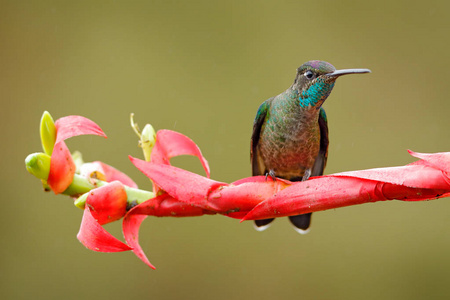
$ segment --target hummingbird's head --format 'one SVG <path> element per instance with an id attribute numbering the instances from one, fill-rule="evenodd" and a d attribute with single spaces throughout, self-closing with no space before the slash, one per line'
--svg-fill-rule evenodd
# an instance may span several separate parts
<path id="1" fill-rule="evenodd" d="M 350 69 L 336 70 L 334 66 L 327 62 L 323 61 L 314 60 L 305 63 L 297 69 L 297 75 L 291 89 L 297 90 L 299 95 L 299 99 L 301 107 L 314 106 L 320 107 L 332 91 L 336 79 L 340 76 L 348 74 L 353 74 L 370 73 L 370 70 L 366 69 Z"/>

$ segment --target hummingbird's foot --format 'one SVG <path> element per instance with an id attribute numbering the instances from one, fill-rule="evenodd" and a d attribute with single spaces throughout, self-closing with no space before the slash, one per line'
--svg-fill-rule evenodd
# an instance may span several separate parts
<path id="1" fill-rule="evenodd" d="M 274 170 L 270 170 L 270 171 L 266 173 L 265 178 L 266 182 L 267 181 L 267 177 L 270 176 L 274 182 L 275 181 L 276 181 L 275 171 Z"/>
<path id="2" fill-rule="evenodd" d="M 303 176 L 301 181 L 305 181 L 309 179 L 311 175 L 311 169 L 306 169 Z"/>

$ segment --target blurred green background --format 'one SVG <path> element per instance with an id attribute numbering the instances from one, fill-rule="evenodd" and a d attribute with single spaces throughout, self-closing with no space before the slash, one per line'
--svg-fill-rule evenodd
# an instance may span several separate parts
<path id="1" fill-rule="evenodd" d="M 25 155 L 40 150 L 38 125 L 42 112 L 48 109 L 55 119 L 70 114 L 83 115 L 97 122 L 108 135 L 108 139 L 88 136 L 69 140 L 69 149 L 82 151 L 87 161 L 100 159 L 128 173 L 142 188 L 151 189 L 149 182 L 128 160 L 127 155 L 141 157 L 136 138 L 129 125 L 129 113 L 134 112 L 138 124 L 152 123 L 156 128 L 173 129 L 188 135 L 199 145 L 210 163 L 214 180 L 230 182 L 250 175 L 249 144 L 253 119 L 260 102 L 285 90 L 293 81 L 297 66 L 311 59 L 327 60 L 338 68 L 371 68 L 372 75 L 342 77 L 324 106 L 328 113 L 330 132 L 329 163 L 325 173 L 405 164 L 413 161 L 405 149 L 426 152 L 450 151 L 448 84 L 450 76 L 450 1 L 405 1 L 261 1 L 0 1 L 0 85 L 3 171 L 1 177 L 2 196 L 0 286 L 1 299 L 148 299 L 284 299 L 447 299 L 450 292 L 450 203 L 447 199 L 418 203 L 388 202 L 344 208 L 314 214 L 312 232 L 305 236 L 297 235 L 284 218 L 262 233 L 255 232 L 250 222 L 242 223 L 219 215 L 197 218 L 148 218 L 141 228 L 141 244 L 157 270 L 153 272 L 131 253 L 103 254 L 87 250 L 76 239 L 82 212 L 73 206 L 69 198 L 42 192 L 39 181 L 26 172 L 24 162 Z M 176 165 L 201 173 L 199 162 L 192 158 L 174 159 Z M 120 224 L 111 224 L 106 228 L 121 237 Z"/>

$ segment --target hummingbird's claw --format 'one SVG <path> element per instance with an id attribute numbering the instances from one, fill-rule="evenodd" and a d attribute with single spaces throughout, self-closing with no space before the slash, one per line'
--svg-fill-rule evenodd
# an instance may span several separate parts
<path id="1" fill-rule="evenodd" d="M 311 167 L 310 169 L 306 169 L 303 176 L 301 181 L 305 181 L 309 179 L 311 175 Z"/>
<path id="2" fill-rule="evenodd" d="M 274 182 L 275 181 L 276 181 L 275 171 L 274 170 L 270 170 L 270 171 L 266 173 L 265 178 L 266 182 L 267 181 L 267 177 L 270 176 Z"/>

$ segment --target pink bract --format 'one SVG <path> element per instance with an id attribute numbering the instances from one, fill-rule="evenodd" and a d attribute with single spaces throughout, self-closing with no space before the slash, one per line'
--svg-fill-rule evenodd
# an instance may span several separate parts
<path id="1" fill-rule="evenodd" d="M 49 175 L 47 181 L 48 184 L 55 194 L 63 193 L 72 182 L 76 169 L 75 163 L 72 158 L 71 154 L 64 141 L 62 141 L 54 145 L 53 153 L 51 157 Z"/>
<path id="2" fill-rule="evenodd" d="M 55 145 L 56 144 L 71 137 L 82 135 L 96 135 L 106 137 L 105 133 L 102 130 L 97 124 L 90 120 L 84 117 L 80 116 L 73 115 L 60 118 L 55 123 L 57 134 Z"/>
<path id="3" fill-rule="evenodd" d="M 106 231 L 95 219 L 92 215 L 88 206 L 85 208 L 83 216 L 81 225 L 77 237 L 82 244 L 89 249 L 94 251 L 101 252 L 115 252 L 128 251 L 133 249 L 117 239 Z"/>
<path id="4" fill-rule="evenodd" d="M 127 202 L 127 195 L 123 185 L 119 181 L 115 181 L 90 191 L 86 201 L 86 206 L 88 206 L 93 217 L 97 220 L 100 225 L 102 225 L 121 219 L 126 214 Z"/>

